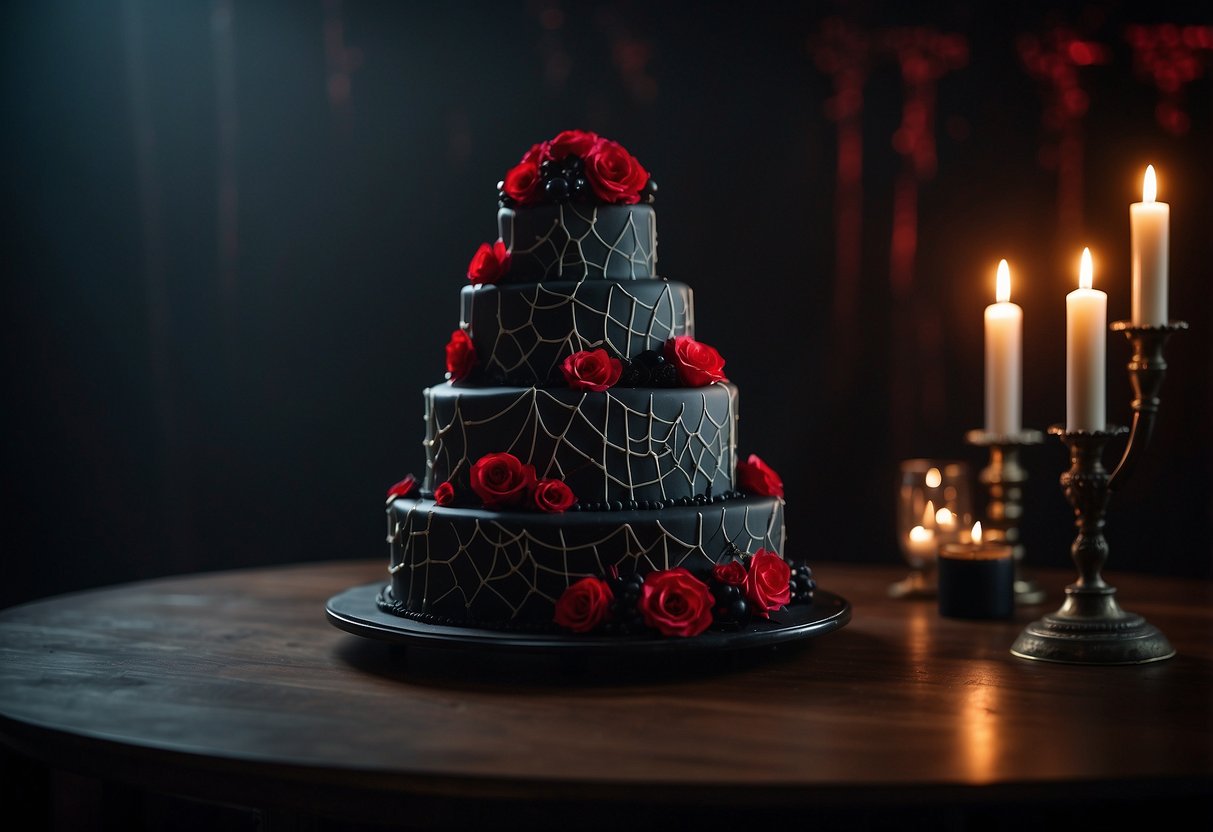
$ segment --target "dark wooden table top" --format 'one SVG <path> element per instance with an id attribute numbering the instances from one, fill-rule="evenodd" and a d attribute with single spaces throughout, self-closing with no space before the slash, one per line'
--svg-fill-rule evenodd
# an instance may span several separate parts
<path id="1" fill-rule="evenodd" d="M 606 659 L 575 670 L 541 656 L 528 658 L 406 648 L 340 631 L 326 620 L 325 601 L 345 589 L 385 578 L 386 564 L 370 560 L 204 574 L 144 582 L 47 599 L 0 611 L 0 737 L 13 749 L 45 764 L 209 799 L 380 818 L 425 811 L 426 801 L 453 797 L 584 808 L 587 802 L 803 809 L 914 801 L 1096 800 L 1128 790 L 1150 797 L 1213 796 L 1213 583 L 1109 573 L 1122 605 L 1160 627 L 1179 652 L 1172 660 L 1140 666 L 1086 667 L 1033 662 L 1012 657 L 1008 648 L 1024 624 L 1055 608 L 1072 573 L 1043 570 L 1033 574 L 1052 594 L 1043 606 L 1019 610 L 1015 621 L 977 622 L 942 619 L 930 601 L 889 600 L 885 588 L 904 571 L 896 567 L 817 564 L 818 585 L 851 601 L 854 616 L 847 627 L 803 643 L 741 656 L 649 663 Z"/>

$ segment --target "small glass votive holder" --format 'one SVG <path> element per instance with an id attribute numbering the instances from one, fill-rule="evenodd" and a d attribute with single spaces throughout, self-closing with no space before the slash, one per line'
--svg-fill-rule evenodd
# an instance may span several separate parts
<path id="1" fill-rule="evenodd" d="M 939 547 L 937 566 L 937 590 L 939 612 L 943 617 L 969 619 L 1007 619 L 1012 617 L 1014 610 L 1015 565 L 1012 545 L 998 542 L 981 542 L 979 535 L 971 542 L 947 542 Z"/>

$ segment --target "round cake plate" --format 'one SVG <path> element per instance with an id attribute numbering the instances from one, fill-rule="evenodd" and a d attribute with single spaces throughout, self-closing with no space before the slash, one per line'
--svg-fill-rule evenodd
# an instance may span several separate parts
<path id="1" fill-rule="evenodd" d="M 360 636 L 423 647 L 544 653 L 566 651 L 580 655 L 629 653 L 650 655 L 655 654 L 739 650 L 766 647 L 823 635 L 840 628 L 851 620 L 851 604 L 835 594 L 817 589 L 811 603 L 790 606 L 776 613 L 768 620 L 757 620 L 731 631 L 709 631 L 690 638 L 662 637 L 658 635 L 635 637 L 600 636 L 572 633 L 526 633 L 437 625 L 395 615 L 378 608 L 377 599 L 385 585 L 377 583 L 349 589 L 329 599 L 326 605 L 327 618 L 338 628 Z"/>

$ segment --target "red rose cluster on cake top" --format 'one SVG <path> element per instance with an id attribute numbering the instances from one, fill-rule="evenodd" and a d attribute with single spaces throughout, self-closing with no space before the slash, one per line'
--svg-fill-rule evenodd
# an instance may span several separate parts
<path id="1" fill-rule="evenodd" d="M 499 184 L 499 199 L 503 205 L 528 206 L 546 202 L 594 201 L 604 204 L 635 204 L 644 201 L 651 202 L 656 189 L 649 174 L 636 158 L 619 143 L 602 137 L 595 132 L 575 129 L 563 131 L 548 141 L 534 144 L 508 172 Z"/>

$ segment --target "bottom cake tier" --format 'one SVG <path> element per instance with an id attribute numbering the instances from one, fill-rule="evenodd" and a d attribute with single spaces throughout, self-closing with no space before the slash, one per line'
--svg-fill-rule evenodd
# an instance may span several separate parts
<path id="1" fill-rule="evenodd" d="M 387 505 L 391 611 L 437 623 L 493 628 L 540 629 L 551 627 L 557 600 L 569 585 L 586 576 L 643 574 L 680 566 L 699 572 L 738 555 L 763 548 L 786 557 L 783 500 L 751 496 L 704 504 L 650 510 L 560 513 L 509 512 L 439 506 L 431 500 L 400 498 Z"/>

